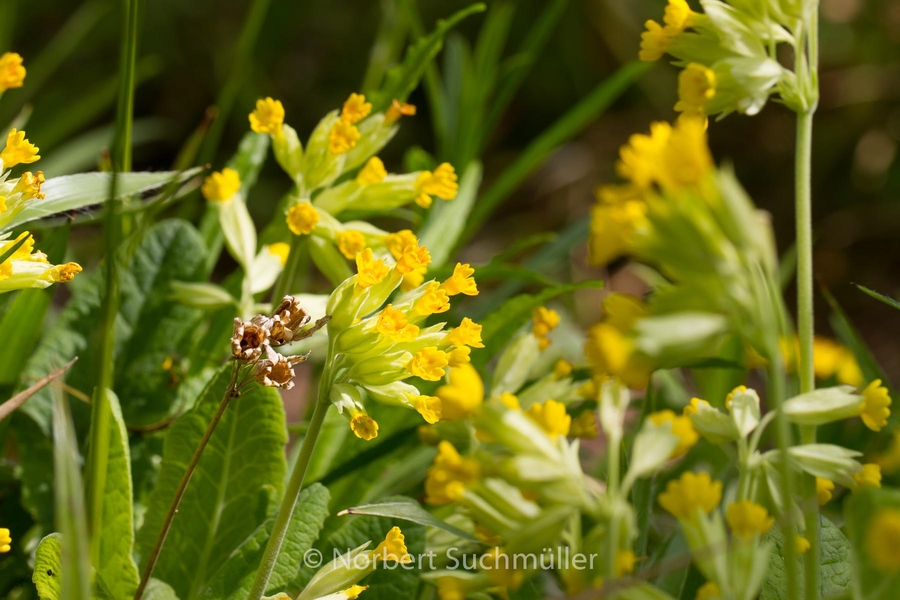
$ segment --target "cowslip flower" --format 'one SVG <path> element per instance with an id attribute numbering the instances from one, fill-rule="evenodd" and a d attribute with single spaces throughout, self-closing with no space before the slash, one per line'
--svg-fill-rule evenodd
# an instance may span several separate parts
<path id="1" fill-rule="evenodd" d="M 809 541 L 806 537 L 799 535 L 795 536 L 795 549 L 798 555 L 803 555 L 810 549 L 811 545 Z"/>
<path id="2" fill-rule="evenodd" d="M 479 479 L 480 475 L 480 467 L 477 461 L 471 458 L 461 456 L 453 445 L 449 441 L 443 440 L 438 445 L 438 452 L 431 466 L 427 471 L 425 483 L 426 503 L 437 506 L 444 505 L 460 500 L 466 487 Z"/>
<path id="3" fill-rule="evenodd" d="M 11 549 L 11 544 L 12 540 L 9 529 L 4 528 L 0 528 L 0 553 L 8 553 Z"/>
<path id="4" fill-rule="evenodd" d="M 555 310 L 544 307 L 537 307 L 532 312 L 532 333 L 538 340 L 540 349 L 544 350 L 552 343 L 547 335 L 559 325 L 561 319 L 559 314 Z"/>
<path id="5" fill-rule="evenodd" d="M 708 103 L 716 94 L 716 75 L 710 68 L 698 63 L 690 63 L 680 72 L 678 80 L 678 101 L 675 106 L 675 110 L 689 116 L 705 117 Z"/>
<path id="6" fill-rule="evenodd" d="M 859 487 L 860 489 L 875 488 L 880 488 L 882 476 L 881 469 L 879 465 L 871 463 L 862 464 L 862 469 L 853 475 L 853 479 Z"/>
<path id="7" fill-rule="evenodd" d="M 451 366 L 448 378 L 448 383 L 439 387 L 435 392 L 436 396 L 440 398 L 442 406 L 442 419 L 450 421 L 457 421 L 462 420 L 476 413 L 484 400 L 485 392 L 482 380 L 476 369 L 469 364 L 465 363 L 457 366 Z M 452 361 L 452 352 L 450 357 Z"/>
<path id="8" fill-rule="evenodd" d="M 824 505 L 832 499 L 832 493 L 836 485 L 832 481 L 820 477 L 816 477 L 816 484 L 817 500 L 820 505 Z"/>
<path id="9" fill-rule="evenodd" d="M 280 101 L 267 97 L 268 98 L 258 100 L 254 111 L 250 113 L 249 118 L 250 125 L 252 130 L 257 133 L 278 136 L 282 135 L 285 113 L 284 107 Z"/>
<path id="10" fill-rule="evenodd" d="M 677 458 L 683 456 L 692 447 L 696 444 L 699 439 L 699 434 L 695 429 L 689 416 L 677 415 L 671 410 L 668 409 L 652 413 L 647 418 L 656 425 L 661 425 L 665 423 L 670 423 L 672 428 L 672 433 L 678 437 L 679 441 L 677 446 L 672 452 L 670 458 Z"/>
<path id="11" fill-rule="evenodd" d="M 566 411 L 565 405 L 552 399 L 548 399 L 542 403 L 537 403 L 530 406 L 525 413 L 536 423 L 550 436 L 554 438 L 561 435 L 565 437 L 569 435 L 572 420 Z"/>
<path id="12" fill-rule="evenodd" d="M 881 380 L 873 380 L 862 392 L 863 401 L 860 407 L 860 416 L 866 426 L 870 429 L 877 432 L 886 426 L 890 415 L 890 411 L 891 399 L 886 388 L 882 384 Z"/>
<path id="13" fill-rule="evenodd" d="M 669 481 L 665 491 L 658 495 L 658 502 L 663 508 L 678 519 L 686 521 L 694 521 L 699 511 L 705 514 L 709 514 L 719 505 L 722 495 L 722 483 L 718 481 L 713 481 L 708 473 L 704 472 L 696 473 L 685 471 L 678 480 Z"/>
<path id="14" fill-rule="evenodd" d="M 415 182 L 415 189 L 419 192 L 414 201 L 423 208 L 428 208 L 432 203 L 432 195 L 444 200 L 452 200 L 458 192 L 458 178 L 452 165 L 448 163 L 442 163 L 433 171 L 424 171 L 419 174 Z"/>
<path id="15" fill-rule="evenodd" d="M 23 59 L 19 54 L 12 52 L 7 52 L 0 56 L 0 93 L 9 89 L 18 88 L 23 85 L 26 74 L 26 70 L 23 64 Z"/>
<path id="16" fill-rule="evenodd" d="M 870 520 L 865 533 L 865 547 L 866 553 L 873 566 L 880 571 L 892 574 L 900 572 L 900 510 L 893 508 L 881 508 Z"/>
<path id="17" fill-rule="evenodd" d="M 221 171 L 212 173 L 205 179 L 201 188 L 201 192 L 207 201 L 219 203 L 231 200 L 237 194 L 240 189 L 241 185 L 239 174 L 233 169 L 229 168 L 225 168 Z"/>
<path id="18" fill-rule="evenodd" d="M 9 169 L 20 164 L 30 164 L 35 162 L 41 158 L 38 154 L 39 149 L 34 145 L 25 137 L 26 133 L 15 129 L 11 129 L 8 134 L 5 146 L 0 152 L 0 159 L 3 169 Z"/>
<path id="19" fill-rule="evenodd" d="M 774 524 L 774 520 L 763 506 L 748 500 L 743 500 L 730 504 L 726 510 L 726 521 L 734 534 L 742 538 L 749 538 L 766 533 Z"/>

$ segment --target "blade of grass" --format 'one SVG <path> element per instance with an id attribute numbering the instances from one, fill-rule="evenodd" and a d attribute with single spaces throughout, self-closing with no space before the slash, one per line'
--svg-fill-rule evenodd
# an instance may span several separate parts
<path id="1" fill-rule="evenodd" d="M 852 282 L 853 286 L 873 298 L 893 308 L 900 310 L 900 302 L 864 286 Z"/>

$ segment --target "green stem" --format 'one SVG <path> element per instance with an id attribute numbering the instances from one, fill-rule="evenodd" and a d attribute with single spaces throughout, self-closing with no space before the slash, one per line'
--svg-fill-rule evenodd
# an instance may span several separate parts
<path id="1" fill-rule="evenodd" d="M 607 492 L 612 504 L 612 514 L 607 535 L 607 569 L 609 578 L 615 577 L 615 561 L 618 548 L 618 523 L 619 519 L 618 510 L 619 502 L 620 466 L 621 459 L 620 455 L 621 441 L 620 436 L 611 436 L 608 442 L 608 461 Z"/>
<path id="2" fill-rule="evenodd" d="M 273 304 L 277 304 L 285 295 L 289 294 L 293 287 L 294 279 L 302 264 L 302 256 L 304 236 L 296 235 L 292 235 L 290 249 L 286 263 L 282 271 L 275 284 L 272 297 Z"/>
<path id="3" fill-rule="evenodd" d="M 316 443 L 319 436 L 330 404 L 331 374 L 330 366 L 326 364 L 319 387 L 318 395 L 306 435 L 303 440 L 299 454 L 286 489 L 269 539 L 252 587 L 247 600 L 260 600 L 266 590 L 295 508 Z"/>
<path id="4" fill-rule="evenodd" d="M 233 399 L 238 395 L 236 391 L 236 379 L 241 369 L 233 367 L 231 381 L 219 406 L 208 426 L 190 461 L 182 478 L 167 512 L 162 526 L 155 542 L 154 546 L 149 555 L 138 587 L 134 596 L 134 600 L 141 600 L 152 575 L 172 524 L 175 515 L 189 483 L 203 453 L 225 411 Z"/>

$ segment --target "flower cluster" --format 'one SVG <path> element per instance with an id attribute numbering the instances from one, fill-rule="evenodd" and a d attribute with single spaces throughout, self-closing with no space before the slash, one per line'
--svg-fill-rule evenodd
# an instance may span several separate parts
<path id="1" fill-rule="evenodd" d="M 8 553 L 11 549 L 12 538 L 10 537 L 10 533 L 9 529 L 4 528 L 0 528 L 0 553 Z"/>

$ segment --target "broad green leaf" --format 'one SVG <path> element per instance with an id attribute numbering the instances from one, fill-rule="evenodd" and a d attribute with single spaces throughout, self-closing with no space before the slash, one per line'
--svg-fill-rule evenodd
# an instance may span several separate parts
<path id="1" fill-rule="evenodd" d="M 33 580 L 40 600 L 59 600 L 64 597 L 62 586 L 64 580 L 62 562 L 62 536 L 58 533 L 52 533 L 42 539 L 35 550 Z M 91 597 L 98 600 L 114 600 L 123 596 L 115 597 L 101 577 L 92 572 L 93 584 Z M 161 596 L 155 600 L 167 600 Z M 174 596 L 171 600 L 178 600 Z"/>
<path id="2" fill-rule="evenodd" d="M 316 540 L 328 514 L 329 490 L 320 484 L 314 484 L 301 492 L 281 549 L 276 560 L 275 567 L 269 580 L 268 593 L 279 593 L 298 573 L 305 554 Z M 229 556 L 204 587 L 199 597 L 212 600 L 244 600 L 249 593 L 274 523 L 274 516 L 263 523 Z"/>
<path id="3" fill-rule="evenodd" d="M 398 501 L 363 505 L 349 508 L 340 512 L 337 516 L 352 515 L 363 515 L 385 517 L 399 519 L 430 527 L 441 529 L 465 540 L 477 543 L 483 543 L 471 534 L 440 519 L 424 509 L 416 501 Z"/>
<path id="4" fill-rule="evenodd" d="M 894 600 L 897 596 L 897 589 L 900 584 L 900 571 L 887 572 L 879 569 L 869 552 L 871 538 L 890 533 L 879 527 L 877 519 L 883 518 L 883 515 L 892 513 L 900 518 L 900 490 L 890 489 L 870 489 L 854 493 L 844 505 L 845 528 L 853 554 L 853 584 L 854 596 L 868 600 Z M 887 544 L 876 544 L 884 550 L 885 546 L 894 548 L 897 540 L 889 539 Z M 892 560 L 895 565 L 898 560 L 896 556 L 881 557 Z"/>
<path id="5" fill-rule="evenodd" d="M 879 293 L 864 286 L 854 284 L 855 287 L 871 297 L 893 308 L 900 310 L 900 302 L 894 299 Z"/>
<path id="6" fill-rule="evenodd" d="M 44 200 L 33 203 L 22 211 L 3 227 L 1 231 L 9 231 L 27 222 L 77 210 L 105 202 L 108 198 L 112 174 L 96 172 L 62 176 L 48 179 L 41 189 L 46 196 Z M 117 197 L 122 199 L 132 196 L 139 196 L 143 199 L 151 199 L 161 194 L 166 186 L 173 182 L 185 183 L 203 170 L 199 167 L 185 171 L 119 173 L 117 181 Z"/>
<path id="7" fill-rule="evenodd" d="M 146 589 L 144 596 L 144 600 L 179 600 L 173 589 L 167 584 L 155 578 L 151 578 Z"/>
<path id="8" fill-rule="evenodd" d="M 170 585 L 181 600 L 191 600 L 200 597 L 204 585 L 241 544 L 268 518 L 273 498 L 280 497 L 286 470 L 284 448 L 287 439 L 283 407 L 279 394 L 273 388 L 253 387 L 229 405 L 213 434 L 181 502 L 154 573 L 156 577 Z M 195 407 L 177 420 L 166 436 L 161 467 L 156 486 L 150 495 L 144 523 L 138 534 L 136 547 L 139 556 L 147 557 L 162 526 L 164 517 L 190 459 L 225 393 L 230 377 L 230 366 L 226 366 L 207 388 Z"/>
<path id="9" fill-rule="evenodd" d="M 433 267 L 438 267 L 446 263 L 450 258 L 458 236 L 463 230 L 471 210 L 475 202 L 482 177 L 482 168 L 480 162 L 474 161 L 466 167 L 461 179 L 457 196 L 450 202 L 438 202 L 431 208 L 427 221 L 419 233 L 422 243 L 427 246 L 431 254 Z"/>
<path id="10" fill-rule="evenodd" d="M 418 84 L 428 66 L 440 50 L 447 32 L 468 16 L 485 10 L 485 4 L 477 3 L 459 11 L 447 19 L 439 20 L 433 32 L 410 46 L 402 63 L 392 68 L 386 73 L 384 83 L 378 91 L 369 92 L 367 96 L 372 105 L 372 112 L 380 112 L 389 106 L 394 98 L 404 102 Z"/>

